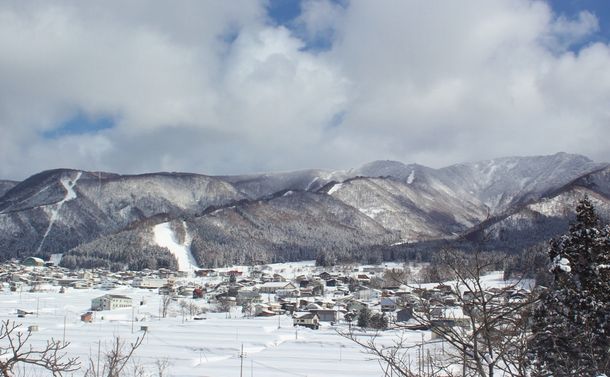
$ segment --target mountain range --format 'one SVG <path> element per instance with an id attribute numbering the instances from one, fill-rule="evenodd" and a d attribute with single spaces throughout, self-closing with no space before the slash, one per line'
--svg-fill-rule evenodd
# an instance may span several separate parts
<path id="1" fill-rule="evenodd" d="M 549 239 L 565 231 L 574 214 L 575 203 L 587 194 L 604 220 L 610 218 L 610 164 L 594 162 L 583 156 L 563 153 L 548 156 L 510 157 L 454 165 L 438 169 L 392 161 L 377 161 L 349 170 L 306 170 L 293 172 L 231 176 L 211 176 L 183 173 L 158 173 L 131 175 L 61 169 L 45 171 L 18 182 L 0 180 L 0 260 L 30 256 L 48 257 L 53 254 L 63 254 L 62 264 L 69 267 L 92 266 L 139 269 L 160 267 L 179 268 L 181 258 L 158 240 L 155 230 L 161 223 L 169 225 L 173 243 L 188 250 L 197 266 L 216 266 L 234 263 L 263 263 L 314 258 L 322 253 L 358 256 L 367 251 L 436 241 L 451 242 L 457 240 L 483 241 L 497 249 L 516 251 Z"/>

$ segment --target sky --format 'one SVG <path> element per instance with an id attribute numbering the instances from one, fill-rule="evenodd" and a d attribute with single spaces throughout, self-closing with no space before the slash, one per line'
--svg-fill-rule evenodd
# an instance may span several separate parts
<path id="1" fill-rule="evenodd" d="M 375 160 L 395 160 L 434 167 L 505 156 L 544 155 L 561 151 L 586 155 L 596 161 L 610 162 L 610 5 L 600 0 L 505 0 L 427 1 L 296 0 L 174 1 L 146 0 L 87 2 L 75 0 L 0 0 L 0 178 L 20 180 L 43 170 L 61 167 L 132 174 L 159 171 L 183 171 L 214 175 L 293 170 L 311 168 L 345 169 Z"/>

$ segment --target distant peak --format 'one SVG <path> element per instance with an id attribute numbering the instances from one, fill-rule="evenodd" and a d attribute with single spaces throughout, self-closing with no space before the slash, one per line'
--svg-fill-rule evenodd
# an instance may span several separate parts
<path id="1" fill-rule="evenodd" d="M 576 160 L 589 163 L 594 162 L 594 161 L 587 157 L 583 155 L 577 154 L 572 154 L 565 152 L 559 152 L 551 156 L 565 160 Z"/>
<path id="2" fill-rule="evenodd" d="M 362 165 L 361 169 L 366 168 L 376 168 L 395 167 L 405 167 L 407 166 L 403 163 L 399 161 L 391 160 L 374 160 L 376 161 L 369 162 Z"/>

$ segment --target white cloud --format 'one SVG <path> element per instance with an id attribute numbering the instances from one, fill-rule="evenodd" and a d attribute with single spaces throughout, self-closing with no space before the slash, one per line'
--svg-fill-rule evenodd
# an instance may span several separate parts
<path id="1" fill-rule="evenodd" d="M 264 2 L 245 1 L 121 2 L 85 3 L 65 0 L 5 3 L 0 6 L 0 171 L 0 177 L 20 178 L 38 171 L 59 166 L 127 172 L 179 170 L 214 174 L 312 167 L 350 167 L 372 159 L 385 158 L 436 165 L 497 156 L 553 153 L 560 150 L 586 154 L 599 160 L 610 160 L 610 150 L 604 145 L 610 116 L 607 106 L 610 95 L 610 48 L 607 44 L 580 45 L 600 28 L 595 15 L 583 11 L 574 20 L 556 16 L 544 2 L 527 0 L 415 1 L 354 1 L 342 6 L 323 0 L 305 1 L 294 31 L 267 23 Z M 58 126 L 77 112 L 116 116 L 117 127 L 91 135 L 70 135 L 57 139 L 44 139 L 42 133 Z M 320 39 L 333 38 L 331 49 L 323 51 L 307 48 Z"/>

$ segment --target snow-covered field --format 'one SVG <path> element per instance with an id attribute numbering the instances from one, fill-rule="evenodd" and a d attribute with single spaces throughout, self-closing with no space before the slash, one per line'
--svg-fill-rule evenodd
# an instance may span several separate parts
<path id="1" fill-rule="evenodd" d="M 346 323 L 336 327 L 324 322 L 319 330 L 293 327 L 290 316 L 243 318 L 238 306 L 229 313 L 206 313 L 200 321 L 182 314 L 178 302 L 173 303 L 166 318 L 160 318 L 161 297 L 155 291 L 124 286 L 112 290 L 90 289 L 68 289 L 63 295 L 56 286 L 44 292 L 10 292 L 7 288 L 0 292 L 0 320 L 10 320 L 20 324 L 25 331 L 31 324 L 39 327 L 31 336 L 31 343 L 36 347 L 44 344 L 50 339 L 70 342 L 67 355 L 79 357 L 82 364 L 87 364 L 90 358 L 96 359 L 99 348 L 102 352 L 109 348 L 116 336 L 130 343 L 140 336 L 145 336 L 143 344 L 135 353 L 135 362 L 148 368 L 150 372 L 155 371 L 155 362 L 166 360 L 170 363 L 169 376 L 179 377 L 186 376 L 239 376 L 242 362 L 239 356 L 242 345 L 244 351 L 243 376 L 317 376 L 322 377 L 345 376 L 359 377 L 378 376 L 383 373 L 378 361 L 363 353 L 361 347 L 337 334 L 337 329 L 347 330 Z M 91 299 L 108 293 L 126 295 L 133 299 L 134 307 L 107 311 L 96 312 L 93 323 L 81 322 L 80 315 L 88 311 L 91 305 Z M 290 278 L 316 268 L 313 261 L 269 265 L 268 269 Z M 439 349 L 438 340 L 431 340 L 430 331 L 407 331 L 404 346 L 413 346 L 426 340 L 428 350 Z M 498 287 L 505 285 L 500 271 L 483 277 L 483 286 Z M 389 346 L 398 336 L 397 331 L 384 331 L 377 340 Z M 17 318 L 17 309 L 33 312 L 24 318 Z M 418 350 L 416 346 L 409 351 L 411 360 L 416 360 Z M 247 273 L 248 266 L 231 267 Z M 199 305 L 203 305 L 203 300 L 193 300 Z M 82 376 L 82 372 L 75 372 L 73 376 Z M 144 326 L 148 328 L 147 332 L 140 330 Z M 362 339 L 370 337 L 368 332 Z M 21 375 L 30 376 L 27 371 Z M 522 282 L 526 286 L 532 282 Z M 188 280 L 202 279 L 192 277 Z"/>
<path id="2" fill-rule="evenodd" d="M 31 325 L 38 325 L 38 331 L 32 333 L 31 342 L 35 345 L 42 345 L 49 339 L 65 340 L 71 343 L 68 349 L 71 356 L 79 356 L 82 362 L 86 363 L 90 356 L 96 356 L 100 340 L 102 351 L 109 347 L 115 336 L 132 342 L 137 336 L 142 336 L 141 326 L 149 326 L 143 345 L 136 351 L 135 360 L 153 370 L 156 360 L 170 360 L 170 376 L 238 376 L 240 372 L 240 347 L 244 347 L 243 376 L 325 376 L 377 376 L 381 372 L 378 363 L 362 353 L 358 346 L 337 334 L 334 328 L 328 325 L 316 330 L 292 327 L 292 318 L 285 316 L 265 318 L 239 318 L 235 310 L 230 318 L 224 313 L 207 314 L 205 320 L 182 319 L 177 304 L 171 318 L 159 319 L 159 296 L 154 292 L 132 288 L 120 288 L 110 291 L 111 293 L 128 295 L 138 302 L 143 299 L 144 305 L 134 307 L 132 320 L 132 309 L 96 312 L 94 323 L 80 322 L 80 315 L 90 308 L 90 299 L 109 292 L 93 289 L 85 290 L 70 290 L 63 294 L 52 292 L 0 292 L 0 320 L 10 319 L 22 324 L 25 330 Z M 17 308 L 35 313 L 24 318 L 17 318 L 16 313 Z M 414 343 L 421 338 L 421 334 L 414 332 Z M 391 338 L 389 332 L 384 336 Z"/>

